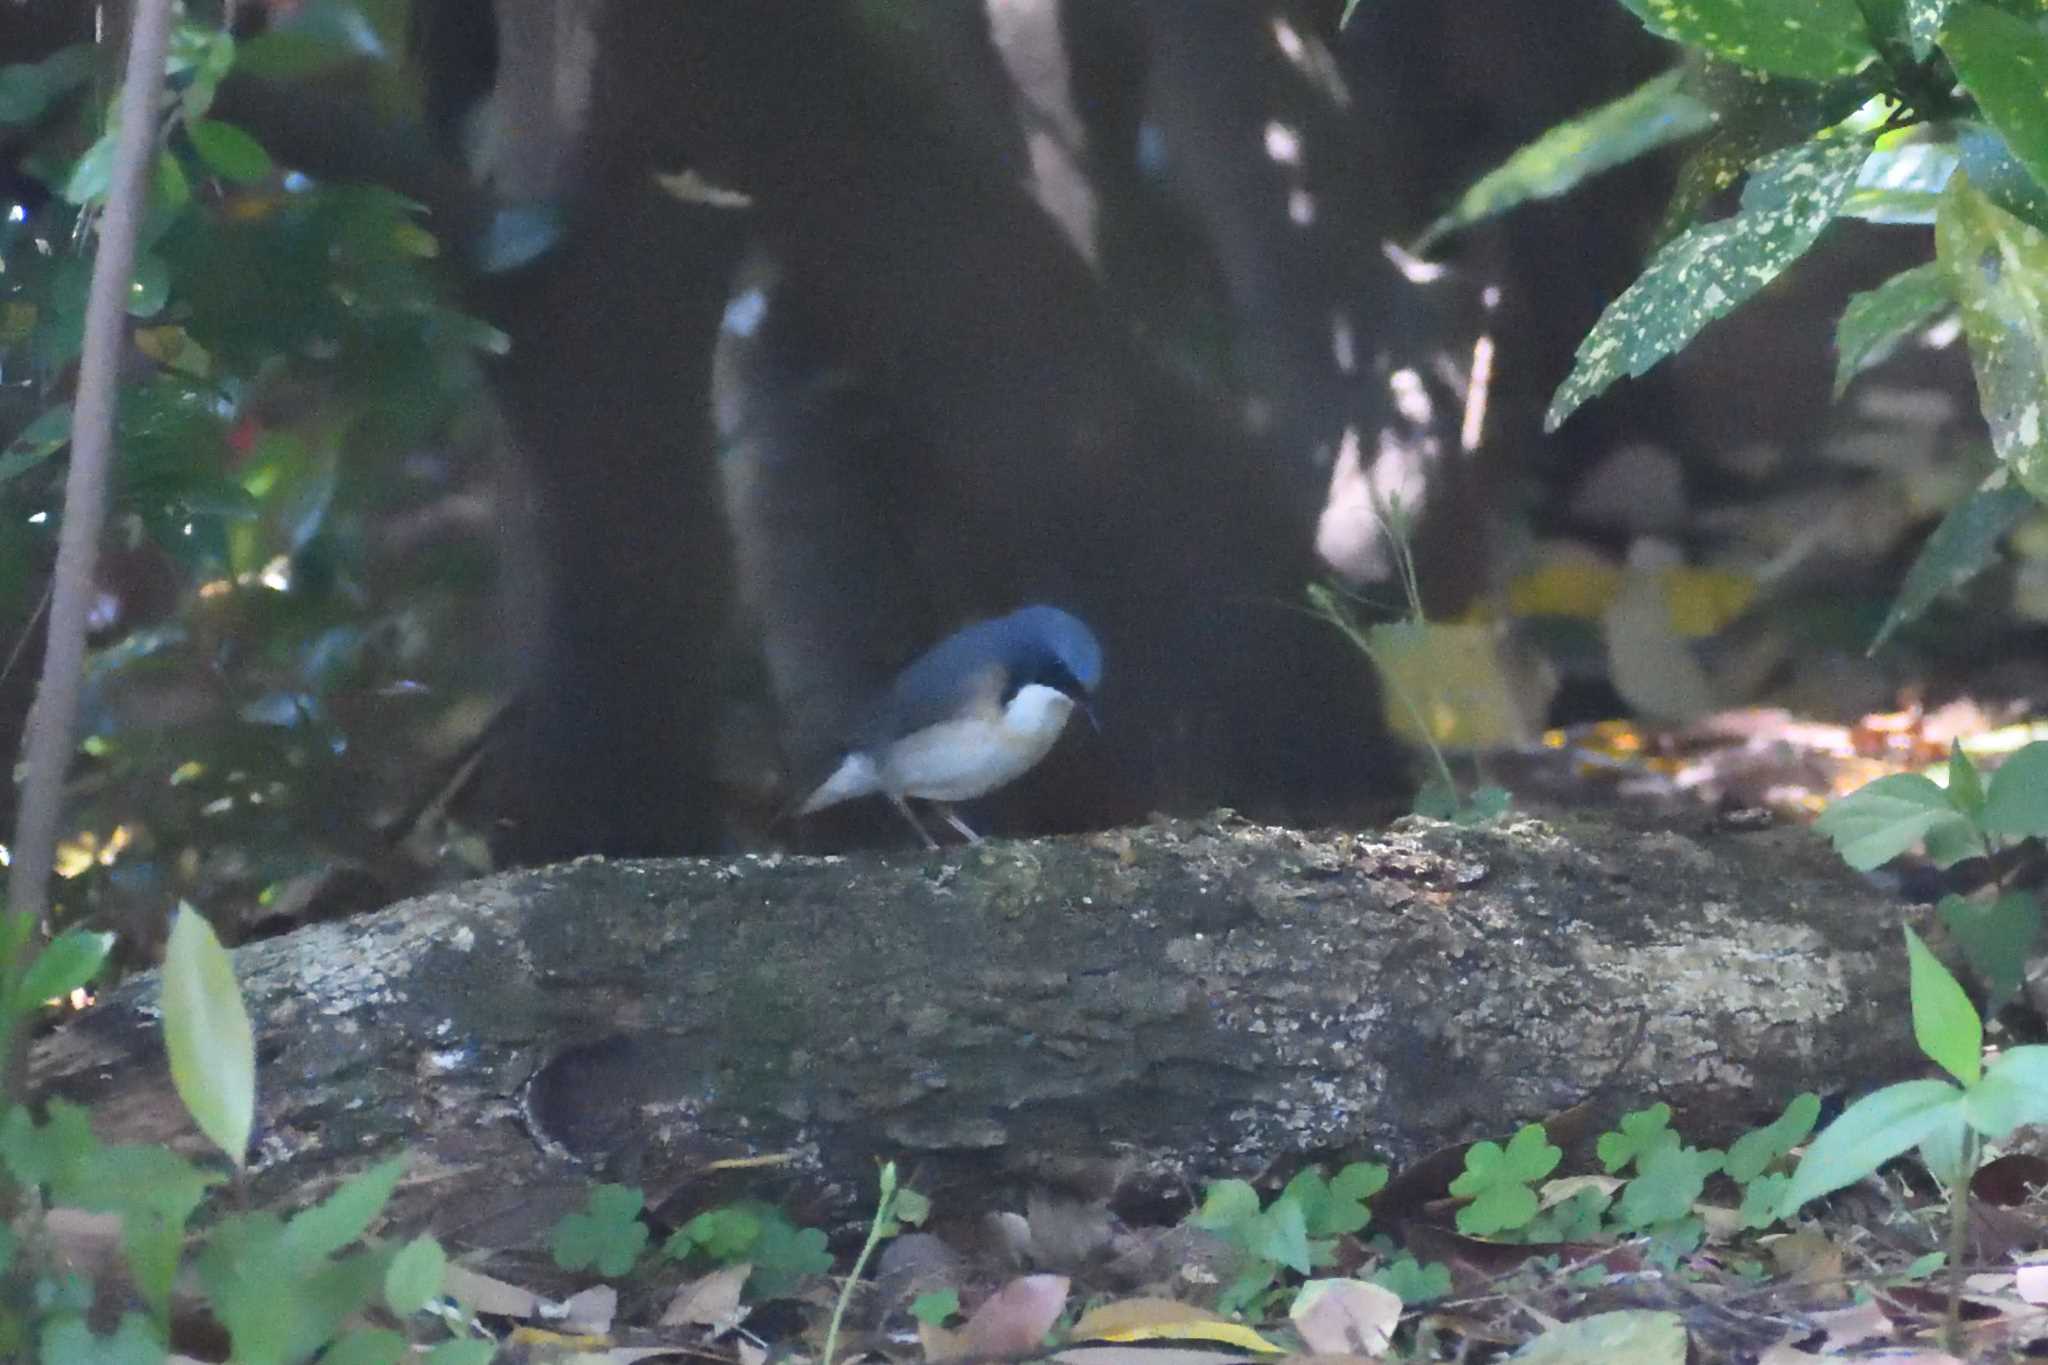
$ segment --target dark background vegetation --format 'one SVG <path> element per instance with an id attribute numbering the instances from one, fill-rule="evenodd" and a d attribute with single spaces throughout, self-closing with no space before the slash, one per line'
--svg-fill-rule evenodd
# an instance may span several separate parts
<path id="1" fill-rule="evenodd" d="M 67 864 L 69 909 L 149 920 L 177 895 L 250 925 L 369 904 L 487 867 L 583 854 L 703 853 L 790 836 L 769 824 L 874 682 L 961 621 L 1041 598 L 1076 609 L 1107 642 L 1103 724 L 990 805 L 1003 832 L 1084 828 L 1217 804 L 1298 822 L 1374 813 L 1411 785 L 1358 655 L 1297 605 L 1321 563 L 1314 533 L 1343 441 L 1429 448 L 1418 548 L 1432 609 L 1453 614 L 1501 588 L 1519 542 L 1569 532 L 1616 552 L 1624 540 L 1572 522 L 1571 497 L 1602 456 L 1644 442 L 1677 454 L 1696 507 L 1791 487 L 1831 493 L 1813 452 L 1851 420 L 1829 405 L 1829 327 L 1843 298 L 1925 255 L 1924 241 L 1860 224 L 1669 365 L 1608 395 L 1549 438 L 1539 420 L 1573 348 L 1654 244 L 1673 170 L 1656 158 L 1453 239 L 1439 279 L 1411 282 L 1380 246 L 1413 239 L 1470 180 L 1556 121 L 1631 89 L 1673 60 L 1620 6 L 1368 1 L 1340 34 L 1336 1 L 1138 0 L 1015 3 L 561 0 L 280 1 L 235 12 L 242 49 L 211 113 L 252 133 L 281 170 L 243 185 L 204 175 L 153 249 L 170 281 L 159 323 L 206 348 L 203 369 L 137 350 Z M 0 133 L 0 203 L 22 206 L 2 236 L 0 433 L 20 430 L 64 393 L 69 356 L 47 338 L 83 267 L 59 174 L 92 137 L 106 90 L 93 86 Z M 1790 592 L 1807 662 L 1858 655 L 1910 544 L 1880 543 L 1861 560 L 1820 557 Z M 18 469 L 0 489 L 9 638 L 33 661 L 58 488 L 54 461 Z M 0 59 L 20 63 L 90 39 L 93 9 L 58 0 L 0 0 Z M 1890 698 L 1893 676 L 1982 646 L 1952 620 L 1846 688 L 1825 668 L 1803 680 L 1842 712 Z M 1455 452 L 1462 368 L 1482 330 L 1499 343 L 1485 442 Z M 882 813 L 853 811 L 799 831 L 811 847 L 896 835 Z M 0 683 L 0 746 L 15 749 L 34 671 L 17 660 Z M 1967 368 L 1927 352 L 1907 362 L 1967 414 Z M 1412 367 L 1435 404 L 1427 419 L 1394 409 L 1387 378 Z M 1556 719 L 1612 714 L 1614 694 L 1580 679 Z M 991 16 L 1059 43 L 1001 54 Z M 1299 166 L 1267 154 L 1275 122 L 1300 135 Z M 1731 536 L 1691 522 L 1671 530 L 1695 552 Z M 759 308 L 760 326 L 721 342 L 721 320 Z M 343 39 L 370 23 L 382 49 Z"/>

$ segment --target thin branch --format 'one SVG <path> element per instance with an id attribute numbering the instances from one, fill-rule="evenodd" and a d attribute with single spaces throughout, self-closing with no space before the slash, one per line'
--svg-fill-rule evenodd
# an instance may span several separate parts
<path id="1" fill-rule="evenodd" d="M 98 544 L 104 525 L 128 295 L 152 162 L 171 12 L 171 0 L 136 0 L 119 108 L 119 128 L 106 208 L 100 220 L 75 399 L 72 447 L 55 568 L 44 665 L 24 742 L 23 775 L 8 887 L 8 908 L 17 923 L 32 928 L 46 918 L 64 785 L 74 744 Z M 25 946 L 3 965 L 10 979 L 24 966 Z M 8 936 L 24 946 L 30 934 Z"/>

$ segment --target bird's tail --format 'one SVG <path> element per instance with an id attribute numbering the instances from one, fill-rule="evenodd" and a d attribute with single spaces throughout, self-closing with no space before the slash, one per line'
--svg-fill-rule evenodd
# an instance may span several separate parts
<path id="1" fill-rule="evenodd" d="M 879 792 L 882 788 L 879 771 L 872 758 L 862 752 L 848 755 L 827 779 L 793 809 L 792 814 L 808 814 L 845 801 Z"/>

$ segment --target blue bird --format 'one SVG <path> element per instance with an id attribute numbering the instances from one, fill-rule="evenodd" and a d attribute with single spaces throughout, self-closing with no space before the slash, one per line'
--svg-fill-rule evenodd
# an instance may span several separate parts
<path id="1" fill-rule="evenodd" d="M 1039 762 L 1054 745 L 1077 705 L 1095 723 L 1089 701 L 1102 679 L 1102 648 L 1092 631 L 1075 616 L 1051 606 L 1035 605 L 964 627 L 906 667 L 861 718 L 835 771 L 799 805 L 799 815 L 879 792 L 889 798 L 929 848 L 939 847 L 907 803 L 911 796 L 936 803 L 943 818 L 972 843 L 981 838 L 950 807 L 950 803 L 979 797 L 1016 779 Z"/>

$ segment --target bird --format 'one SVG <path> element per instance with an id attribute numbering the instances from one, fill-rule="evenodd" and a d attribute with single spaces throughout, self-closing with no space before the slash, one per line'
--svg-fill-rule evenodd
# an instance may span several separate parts
<path id="1" fill-rule="evenodd" d="M 859 717 L 835 770 L 795 808 L 800 815 L 873 794 L 885 795 L 930 849 L 940 847 L 909 805 L 909 797 L 934 802 L 945 821 L 973 844 L 981 838 L 950 806 L 988 793 L 1022 776 L 1050 751 L 1077 707 L 1100 729 L 1090 703 L 1102 679 L 1103 650 L 1092 630 L 1072 613 L 1040 603 L 965 626 L 905 667 Z"/>

